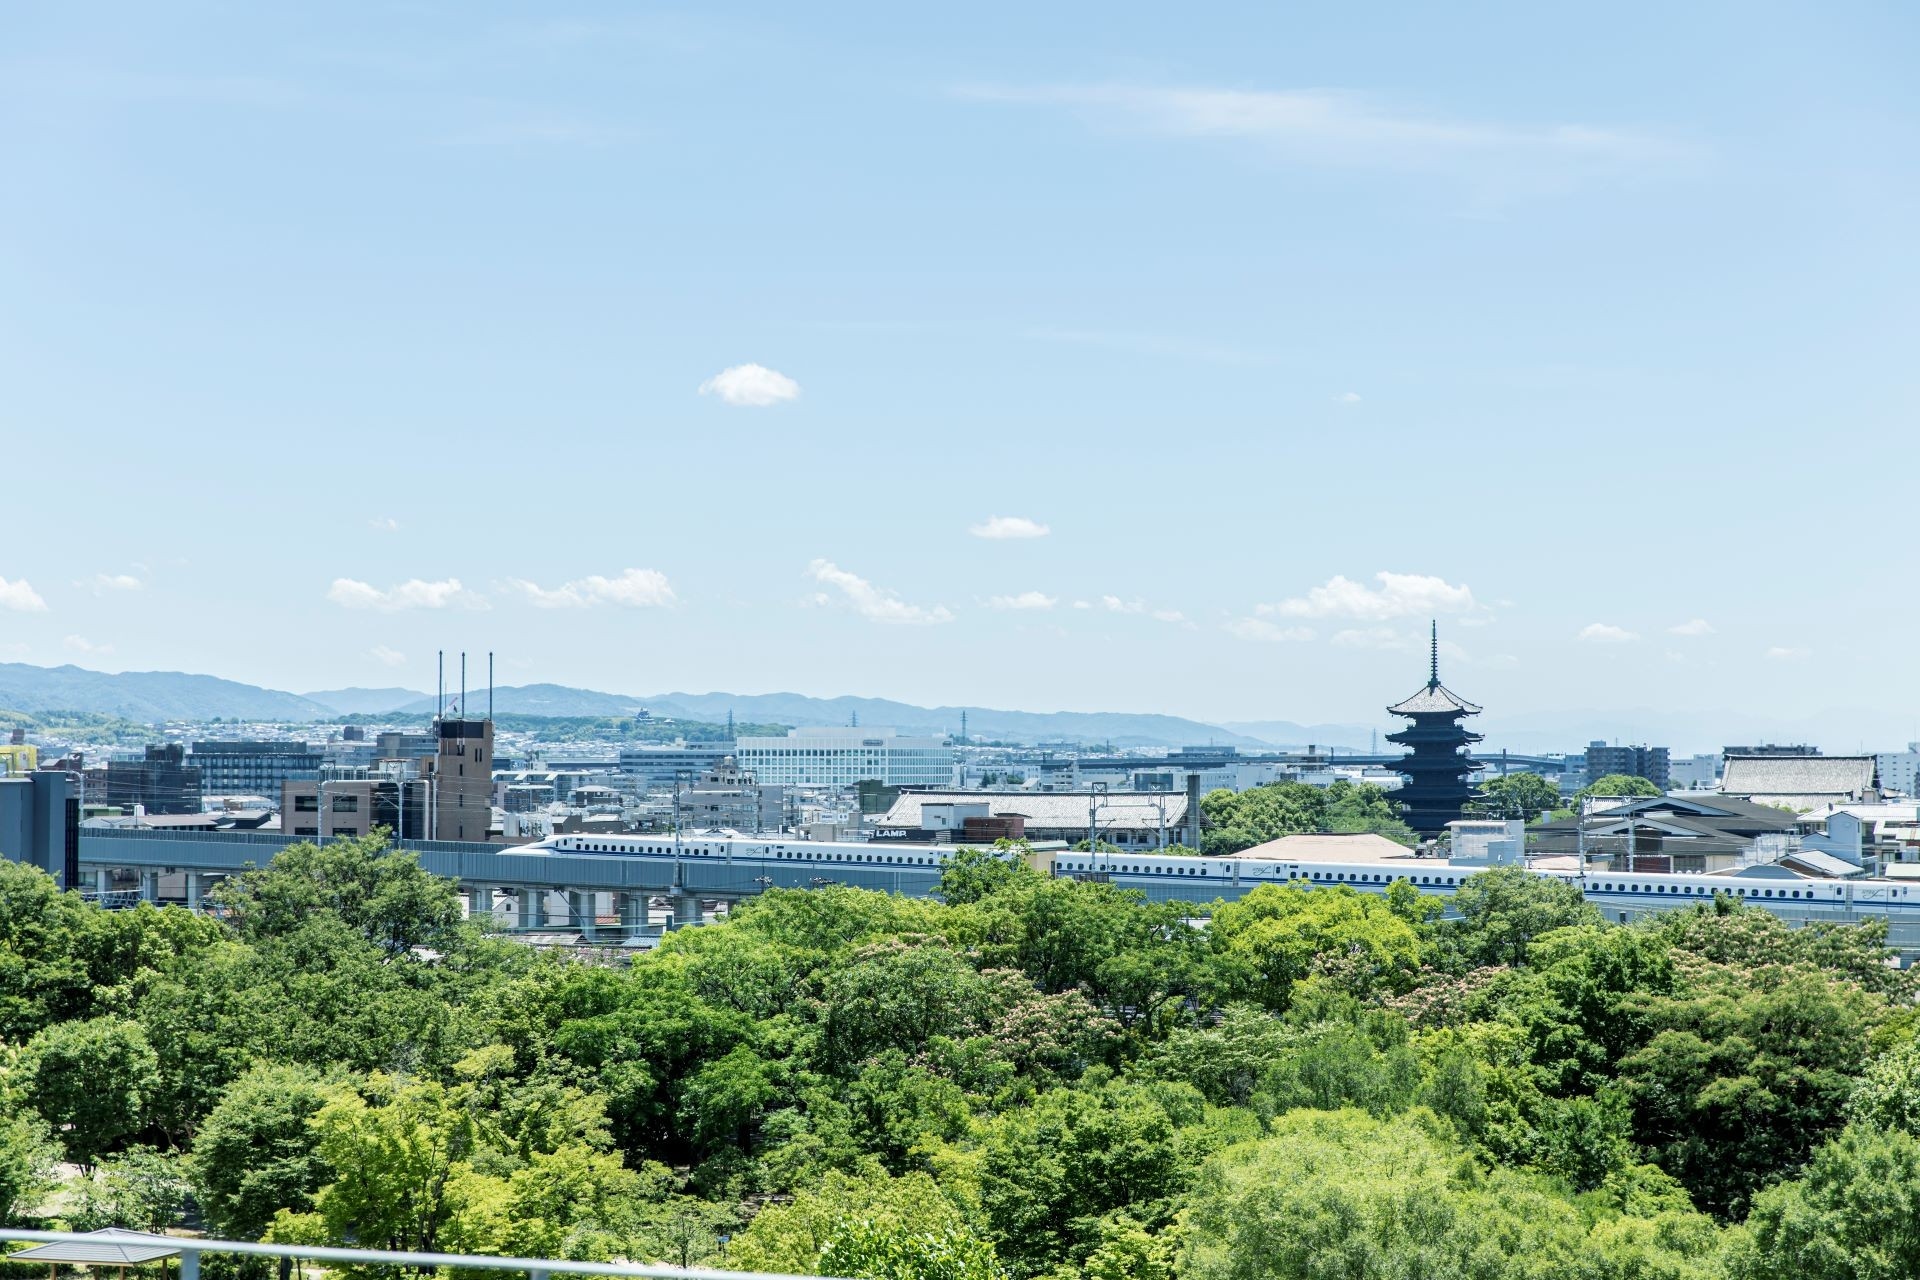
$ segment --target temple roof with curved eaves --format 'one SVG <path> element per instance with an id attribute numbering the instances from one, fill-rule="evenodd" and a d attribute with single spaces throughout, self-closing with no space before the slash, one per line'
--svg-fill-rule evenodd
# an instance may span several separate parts
<path id="1" fill-rule="evenodd" d="M 1435 680 L 1410 697 L 1387 708 L 1390 714 L 1409 716 L 1438 713 L 1471 715 L 1480 713 L 1482 708 L 1459 697 Z"/>

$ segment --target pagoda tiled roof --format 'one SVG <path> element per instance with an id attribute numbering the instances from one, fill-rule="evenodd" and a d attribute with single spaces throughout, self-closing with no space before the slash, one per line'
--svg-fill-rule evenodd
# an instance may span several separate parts
<path id="1" fill-rule="evenodd" d="M 1410 697 L 1386 709 L 1391 714 L 1407 716 L 1438 713 L 1447 714 L 1479 714 L 1483 708 L 1460 698 L 1434 679 Z"/>

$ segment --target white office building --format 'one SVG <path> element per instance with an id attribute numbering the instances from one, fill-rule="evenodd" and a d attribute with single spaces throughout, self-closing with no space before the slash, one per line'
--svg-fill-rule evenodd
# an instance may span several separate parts
<path id="1" fill-rule="evenodd" d="M 1920 784 L 1920 742 L 1908 743 L 1906 751 L 1879 753 L 1876 757 L 1876 766 L 1880 789 L 1884 793 L 1891 792 L 1910 797 L 1917 795 L 1916 786 Z"/>
<path id="2" fill-rule="evenodd" d="M 859 727 L 794 729 L 785 737 L 739 737 L 734 754 L 739 768 L 753 773 L 760 784 L 772 786 L 841 788 L 872 778 L 890 786 L 947 787 L 954 782 L 957 752 L 944 738 L 901 737 L 895 730 Z"/>

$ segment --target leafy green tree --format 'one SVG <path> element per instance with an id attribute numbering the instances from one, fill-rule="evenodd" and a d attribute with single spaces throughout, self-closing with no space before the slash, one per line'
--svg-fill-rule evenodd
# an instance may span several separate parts
<path id="1" fill-rule="evenodd" d="M 1186 1186 L 1194 1164 L 1183 1146 L 1182 1127 L 1199 1121 L 1204 1103 L 1197 1091 L 1179 1085 L 1108 1082 L 1100 1085 L 1050 1090 L 1038 1096 L 1030 1107 L 1001 1114 L 983 1136 L 980 1169 L 980 1193 L 983 1212 L 997 1251 L 1017 1275 L 1035 1275 L 1084 1258 L 1098 1242 L 1098 1221 L 1115 1210 L 1124 1210 L 1156 1229 L 1171 1221 L 1175 1198 Z"/>
<path id="2" fill-rule="evenodd" d="M 1733 1242 L 1726 1271 L 1729 1280 L 1906 1280 L 1920 1274 L 1920 1140 L 1908 1133 L 1858 1124 L 1850 1126 L 1815 1153 L 1804 1177 L 1758 1192 L 1746 1224 L 1748 1235 Z"/>
<path id="3" fill-rule="evenodd" d="M 58 1184 L 56 1170 L 60 1149 L 37 1114 L 23 1106 L 0 1109 L 0 1226 L 16 1226 L 25 1221 Z"/>
<path id="4" fill-rule="evenodd" d="M 1038 875 L 1023 861 L 1030 848 L 1026 843 L 1001 839 L 988 849 L 960 848 L 949 855 L 942 869 L 939 894 L 948 904 L 961 905 L 977 902 L 1002 890 L 1023 876 Z"/>
<path id="5" fill-rule="evenodd" d="M 1558 785 L 1536 773 L 1523 771 L 1490 778 L 1468 808 L 1475 816 L 1516 819 L 1530 822 L 1541 815 L 1558 808 L 1561 804 Z"/>
<path id="6" fill-rule="evenodd" d="M 324 845 L 296 844 L 279 851 L 266 868 L 246 872 L 223 883 L 213 894 L 245 936 L 256 938 L 292 935 L 321 913 L 335 917 L 392 957 L 418 947 L 449 947 L 462 917 L 455 884 L 421 870 L 416 855 L 393 851 L 385 830 L 360 837 L 333 840 Z"/>
<path id="7" fill-rule="evenodd" d="M 1610 774 L 1593 781 L 1576 793 L 1576 800 L 1598 797 L 1603 798 L 1632 797 L 1656 797 L 1664 794 L 1660 787 L 1650 780 L 1636 775 Z"/>
<path id="8" fill-rule="evenodd" d="M 1839 1126 L 1853 1087 L 1853 1074 L 1867 1057 L 1868 1033 L 1880 1006 L 1872 996 L 1816 975 L 1803 974 L 1769 989 L 1753 990 L 1732 983 L 1652 1004 L 1648 1014 L 1658 1029 L 1646 1046 L 1620 1062 L 1620 1077 L 1634 1110 L 1634 1138 L 1709 1211 L 1735 1217 L 1759 1188 L 1800 1168 L 1818 1143 Z"/>
<path id="9" fill-rule="evenodd" d="M 1240 791 L 1216 790 L 1202 797 L 1203 828 L 1202 849 L 1207 856 L 1226 856 L 1283 836 L 1321 831 L 1326 818 L 1327 795 L 1322 789 L 1298 782 L 1277 782 Z"/>
<path id="10" fill-rule="evenodd" d="M 37 869 L 0 856 L 0 1043 L 19 1043 L 53 1021 L 84 1017 L 92 1011 L 94 981 L 87 964 L 85 940 L 89 916 L 101 914 L 88 908 L 76 894 L 61 892 L 53 879 Z"/>
<path id="11" fill-rule="evenodd" d="M 1278 1118 L 1269 1137 L 1228 1148 L 1206 1166 L 1191 1200 L 1179 1273 L 1200 1280 L 1317 1280 L 1334 1276 L 1386 1280 L 1546 1280 L 1564 1277 L 1681 1276 L 1704 1278 L 1717 1238 L 1691 1215 L 1671 1211 L 1649 1222 L 1602 1209 L 1596 1226 L 1551 1182 L 1498 1167 L 1486 1171 L 1447 1145 L 1420 1112 L 1386 1122 L 1351 1112 L 1302 1111 Z M 1622 1222 L 1650 1229 L 1627 1233 L 1612 1229 Z"/>
<path id="12" fill-rule="evenodd" d="M 1346 987 L 1359 995 L 1375 990 L 1405 990 L 1419 967 L 1420 945 L 1416 930 L 1380 895 L 1363 894 L 1342 885 L 1310 889 L 1291 884 L 1258 886 L 1241 899 L 1216 905 L 1209 930 L 1219 979 L 1228 999 L 1251 1000 L 1271 1010 L 1284 1010 L 1291 1003 L 1296 985 L 1309 977 L 1318 965 L 1337 963 Z"/>
<path id="13" fill-rule="evenodd" d="M 80 1186 L 75 1204 L 69 1214 L 73 1229 L 87 1231 L 113 1227 L 159 1234 L 175 1223 L 185 1205 L 189 1191 L 189 1181 L 180 1159 L 143 1147 L 133 1147 L 116 1156 L 103 1158 Z"/>
<path id="14" fill-rule="evenodd" d="M 1007 1280 L 1008 1274 L 995 1255 L 992 1245 L 964 1230 L 951 1227 L 941 1231 L 904 1233 L 865 1222 L 851 1222 L 842 1227 L 821 1251 L 816 1268 L 819 1274 L 868 1280 Z"/>
<path id="15" fill-rule="evenodd" d="M 82 1021 L 56 1023 L 42 1030 L 25 1047 L 20 1068 L 25 1103 L 48 1121 L 60 1135 L 69 1159 L 89 1166 L 119 1141 L 140 1131 L 146 1124 L 147 1109 L 159 1080 L 158 1059 L 138 1024 L 122 1018 L 102 1017 Z"/>
<path id="16" fill-rule="evenodd" d="M 276 1211 L 311 1212 L 314 1198 L 331 1173 L 317 1151 L 319 1137 L 311 1122 L 330 1098 L 318 1074 L 306 1067 L 263 1063 L 229 1085 L 199 1131 L 193 1149 L 192 1171 L 198 1202 L 210 1226 L 221 1236 L 256 1239 L 269 1227 Z"/>
<path id="17" fill-rule="evenodd" d="M 796 1193 L 788 1203 L 768 1205 L 727 1248 L 727 1265 L 759 1272 L 829 1274 L 818 1269 L 822 1253 L 853 1224 L 902 1236 L 937 1237 L 967 1230 L 966 1216 L 941 1185 L 925 1173 L 911 1173 L 896 1178 L 874 1171 L 861 1175 L 832 1170 L 816 1184 Z"/>
<path id="18" fill-rule="evenodd" d="M 1895 1046 L 1872 1061 L 1856 1084 L 1848 1103 L 1847 1114 L 1854 1121 L 1920 1136 L 1920 1039 L 1910 1039 Z"/>
<path id="19" fill-rule="evenodd" d="M 1586 901 L 1578 887 L 1559 879 L 1534 875 L 1518 867 L 1494 868 L 1466 878 L 1451 902 L 1460 917 L 1435 926 L 1435 939 L 1442 954 L 1465 966 L 1524 964 L 1532 941 L 1553 930 L 1573 925 L 1598 924 L 1602 918 L 1597 907 Z"/>

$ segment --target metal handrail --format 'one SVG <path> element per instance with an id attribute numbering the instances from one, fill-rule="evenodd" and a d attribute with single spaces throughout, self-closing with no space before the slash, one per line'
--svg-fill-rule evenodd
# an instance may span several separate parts
<path id="1" fill-rule="evenodd" d="M 198 1280 L 201 1253 L 223 1253 L 327 1262 L 420 1267 L 451 1267 L 524 1272 L 533 1280 L 545 1280 L 555 1274 L 654 1278 L 658 1280 L 827 1280 L 831 1278 L 782 1276 L 763 1273 L 632 1263 L 612 1263 L 281 1244 L 219 1240 L 116 1231 L 114 1243 L 151 1245 L 177 1251 L 181 1254 L 181 1280 Z M 100 1244 L 100 1237 L 91 1233 L 0 1229 L 0 1242 Z M 9 1259 L 0 1253 L 0 1263 Z"/>

